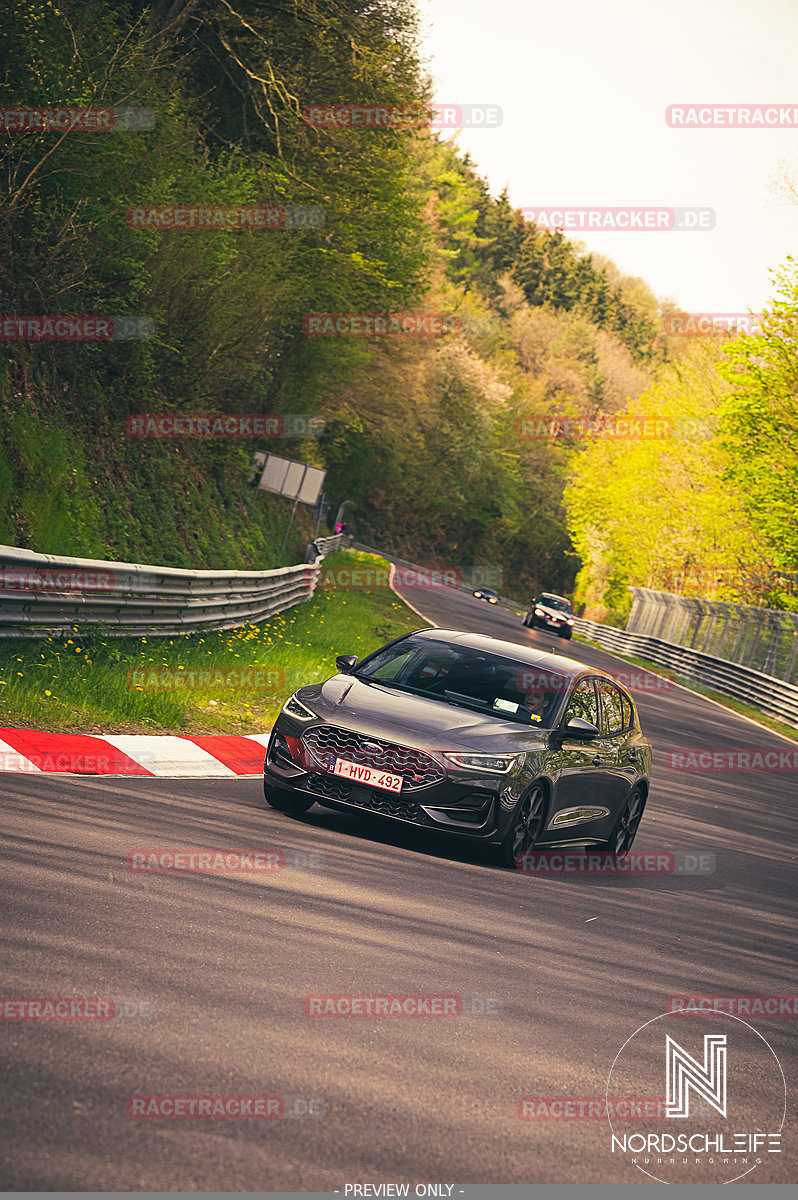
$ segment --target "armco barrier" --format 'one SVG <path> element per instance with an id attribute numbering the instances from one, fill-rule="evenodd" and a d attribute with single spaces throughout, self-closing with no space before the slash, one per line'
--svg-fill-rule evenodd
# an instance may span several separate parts
<path id="1" fill-rule="evenodd" d="M 39 636 L 69 632 L 75 625 L 85 630 L 94 626 L 109 636 L 169 636 L 195 630 L 226 630 L 269 617 L 313 596 L 323 556 L 350 541 L 340 535 L 313 542 L 308 563 L 267 571 L 224 571 L 192 570 L 46 555 L 8 546 L 0 546 L 0 637 Z"/>
<path id="2" fill-rule="evenodd" d="M 600 645 L 603 649 L 623 655 L 642 658 L 667 668 L 676 675 L 742 701 L 794 728 L 798 728 L 798 687 L 756 670 L 651 636 L 626 631 L 577 618 L 574 627 L 577 634 Z"/>
<path id="3" fill-rule="evenodd" d="M 626 628 L 628 632 L 655 638 L 730 662 L 798 686 L 798 612 L 739 603 L 691 597 L 640 587 L 632 587 L 633 604 Z"/>

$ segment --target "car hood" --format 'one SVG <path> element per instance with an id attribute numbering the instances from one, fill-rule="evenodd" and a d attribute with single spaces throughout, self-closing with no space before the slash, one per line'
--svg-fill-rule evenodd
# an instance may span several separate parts
<path id="1" fill-rule="evenodd" d="M 517 753 L 541 748 L 547 744 L 549 731 L 530 727 L 480 714 L 439 701 L 426 699 L 339 673 L 320 685 L 312 685 L 299 690 L 299 698 L 321 717 L 330 722 L 375 737 L 428 750 L 465 749 L 481 753 Z"/>

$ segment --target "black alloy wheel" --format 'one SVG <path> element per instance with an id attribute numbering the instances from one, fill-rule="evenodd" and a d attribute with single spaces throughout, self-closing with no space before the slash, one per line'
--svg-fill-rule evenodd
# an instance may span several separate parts
<path id="1" fill-rule="evenodd" d="M 535 845 L 544 827 L 546 811 L 546 793 L 542 784 L 536 782 L 520 800 L 514 812 L 511 826 L 501 844 L 499 852 L 499 859 L 503 865 L 514 868 L 518 867 L 518 859 Z"/>
<path id="2" fill-rule="evenodd" d="M 604 847 L 615 857 L 621 857 L 628 854 L 633 844 L 645 807 L 645 799 L 640 789 L 636 786 L 630 794 L 613 832 Z"/>

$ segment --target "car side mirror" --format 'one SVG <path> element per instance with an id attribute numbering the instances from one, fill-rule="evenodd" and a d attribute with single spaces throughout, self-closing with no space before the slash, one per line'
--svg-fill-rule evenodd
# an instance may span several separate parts
<path id="1" fill-rule="evenodd" d="M 576 739 L 589 740 L 598 737 L 599 731 L 596 725 L 588 721 L 581 718 L 576 717 L 569 720 L 565 727 L 564 734 Z"/>
<path id="2" fill-rule="evenodd" d="M 338 671 L 344 674 L 348 674 L 352 672 L 358 661 L 358 656 L 349 654 L 351 655 L 341 655 L 336 658 L 336 667 Z"/>

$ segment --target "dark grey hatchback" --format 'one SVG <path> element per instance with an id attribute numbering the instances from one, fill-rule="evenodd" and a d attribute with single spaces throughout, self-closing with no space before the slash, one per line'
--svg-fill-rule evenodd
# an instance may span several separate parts
<path id="1" fill-rule="evenodd" d="M 608 675 L 570 659 L 480 635 L 434 628 L 402 636 L 359 662 L 352 654 L 337 658 L 338 673 L 322 683 L 302 687 L 287 700 L 272 731 L 264 763 L 264 794 L 270 805 L 286 813 L 303 814 L 315 803 L 343 811 L 366 813 L 494 845 L 504 865 L 513 866 L 534 846 L 573 844 L 594 846 L 620 856 L 630 849 L 648 798 L 652 748 L 642 733 L 633 699 Z"/>

